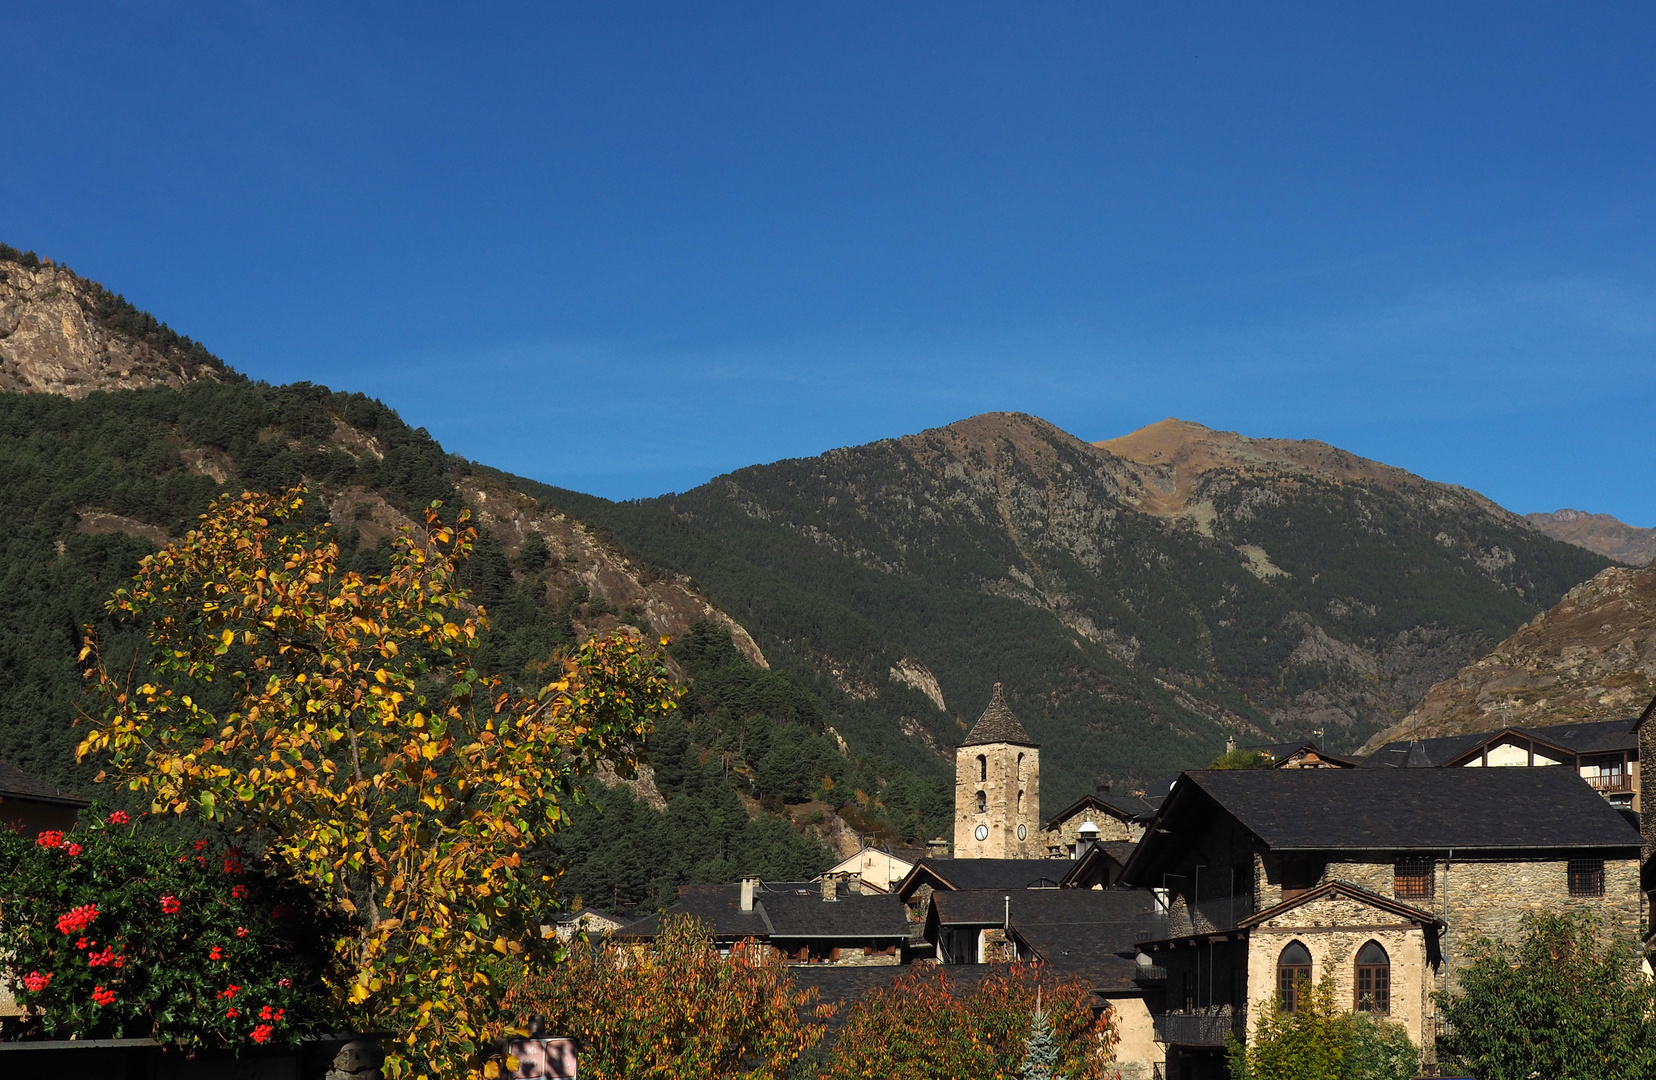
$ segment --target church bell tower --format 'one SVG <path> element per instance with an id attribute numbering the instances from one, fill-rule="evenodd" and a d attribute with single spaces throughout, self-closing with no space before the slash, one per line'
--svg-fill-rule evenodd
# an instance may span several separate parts
<path id="1" fill-rule="evenodd" d="M 956 776 L 954 858 L 1031 858 L 1045 854 L 1040 832 L 1038 748 L 1004 702 L 1000 683 L 995 684 L 989 705 L 956 753 Z"/>

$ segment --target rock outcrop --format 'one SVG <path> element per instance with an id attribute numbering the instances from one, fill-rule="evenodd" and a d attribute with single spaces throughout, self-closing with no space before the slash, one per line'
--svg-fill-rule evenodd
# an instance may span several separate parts
<path id="1" fill-rule="evenodd" d="M 34 259 L 10 259 L 0 256 L 0 392 L 55 393 L 78 399 L 96 390 L 140 389 L 156 386 L 180 387 L 196 379 L 236 377 L 204 348 L 137 311 L 119 296 L 61 266 Z"/>
<path id="2" fill-rule="evenodd" d="M 1421 704 L 1400 723 L 1375 735 L 1364 749 L 1370 751 L 1388 741 L 1495 730 L 1505 726 L 1540 726 L 1632 718 L 1656 695 L 1656 566 L 1635 570 L 1615 566 L 1570 591 L 1555 607 L 1535 618 L 1485 656 L 1429 690 Z"/>

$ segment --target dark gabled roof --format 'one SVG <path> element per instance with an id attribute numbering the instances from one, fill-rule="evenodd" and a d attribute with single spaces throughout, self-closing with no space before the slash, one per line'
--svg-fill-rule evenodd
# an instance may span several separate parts
<path id="1" fill-rule="evenodd" d="M 1145 820 L 1154 815 L 1155 807 L 1141 798 L 1129 795 L 1121 796 L 1087 794 L 1047 819 L 1042 829 L 1056 829 L 1065 821 L 1078 814 L 1091 810 L 1096 810 L 1122 821 Z"/>
<path id="2" fill-rule="evenodd" d="M 667 917 L 681 915 L 694 916 L 708 925 L 717 939 L 736 940 L 749 937 L 767 939 L 771 931 L 758 904 L 752 912 L 740 911 L 740 886 L 714 885 L 680 886 L 678 901 L 664 912 L 646 917 L 615 932 L 617 938 L 653 938 L 660 932 L 662 921 Z"/>
<path id="3" fill-rule="evenodd" d="M 1165 919 L 1158 913 L 1153 894 L 1142 890 L 1059 889 L 1012 892 L 989 890 L 934 894 L 927 924 L 927 936 L 935 939 L 936 929 L 941 925 L 1000 926 L 1006 918 L 1009 895 L 1012 933 L 1062 977 L 1079 977 L 1096 989 L 1136 989 L 1135 941 L 1165 932 Z"/>
<path id="4" fill-rule="evenodd" d="M 1071 868 L 1059 881 L 1060 888 L 1075 888 L 1087 879 L 1101 880 L 1107 885 L 1116 881 L 1137 845 L 1128 841 L 1096 841 L 1077 859 L 1071 864 Z M 1114 865 L 1101 868 L 1097 864 L 1101 862 Z"/>
<path id="5" fill-rule="evenodd" d="M 994 686 L 990 702 L 961 747 L 999 743 L 1038 747 L 1003 701 L 1001 684 L 997 682 Z"/>
<path id="6" fill-rule="evenodd" d="M 1637 750 L 1637 720 L 1609 721 L 1535 727 L 1503 727 L 1498 730 L 1419 740 L 1401 740 L 1386 744 L 1362 762 L 1363 767 L 1438 767 L 1456 762 L 1508 738 L 1532 740 L 1548 749 L 1566 754 L 1590 754 Z"/>
<path id="7" fill-rule="evenodd" d="M 1492 851 L 1578 849 L 1637 851 L 1641 836 L 1571 768 L 1522 768 L 1191 771 L 1183 775 L 1128 864 L 1123 880 L 1141 885 L 1220 809 L 1272 851 Z"/>
<path id="8" fill-rule="evenodd" d="M 936 859 L 926 858 L 917 863 L 896 888 L 895 893 L 906 900 L 919 884 L 931 884 L 935 889 L 952 890 L 984 888 L 993 889 L 1024 889 L 1056 886 L 1074 863 L 1068 859 Z"/>
<path id="9" fill-rule="evenodd" d="M 75 807 L 84 807 L 90 805 L 88 800 L 78 798 L 61 791 L 6 762 L 0 760 L 0 800 L 12 798 L 52 803 Z"/>
<path id="10" fill-rule="evenodd" d="M 762 894 L 757 900 L 756 907 L 762 907 L 764 916 L 770 925 L 772 939 L 818 939 L 841 938 L 864 939 L 907 939 L 913 928 L 908 922 L 905 907 L 898 897 L 889 894 L 869 895 L 847 894 L 834 901 L 825 901 L 818 895 Z"/>
<path id="11" fill-rule="evenodd" d="M 1264 909 L 1238 921 L 1236 927 L 1245 929 L 1254 927 L 1306 904 L 1336 894 L 1364 903 L 1425 927 L 1436 924 L 1436 917 L 1431 913 L 1336 878 L 1299 894 L 1293 898 Z"/>
<path id="12" fill-rule="evenodd" d="M 1579 754 L 1606 753 L 1621 751 L 1637 751 L 1638 744 L 1635 720 L 1616 720 L 1600 722 L 1558 725 L 1520 729 Z"/>
<path id="13" fill-rule="evenodd" d="M 666 911 L 632 923 L 615 933 L 623 938 L 652 938 L 660 932 L 662 919 L 687 914 L 706 922 L 720 941 L 751 937 L 760 939 L 907 938 L 913 932 L 901 900 L 891 894 L 859 895 L 838 886 L 836 901 L 823 901 L 820 882 L 764 883 L 759 887 L 752 912 L 740 911 L 741 885 L 681 886 L 679 901 Z"/>

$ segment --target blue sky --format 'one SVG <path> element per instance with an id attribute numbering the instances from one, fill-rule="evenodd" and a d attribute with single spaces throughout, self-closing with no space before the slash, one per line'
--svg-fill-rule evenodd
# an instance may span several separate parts
<path id="1" fill-rule="evenodd" d="M 1519 512 L 1573 506 L 1656 525 L 1656 7 L 1646 4 L 1133 5 L 1098 1 L 1032 4 L 11 4 L 0 40 L 7 81 L 0 240 L 52 256 L 109 285 L 259 379 L 314 381 L 379 396 L 463 455 L 553 483 L 622 498 L 688 488 L 730 468 L 910 432 L 988 410 L 1027 410 L 1087 439 L 1107 438 L 1170 415 L 1259 436 L 1311 437 L 1485 493 Z"/>

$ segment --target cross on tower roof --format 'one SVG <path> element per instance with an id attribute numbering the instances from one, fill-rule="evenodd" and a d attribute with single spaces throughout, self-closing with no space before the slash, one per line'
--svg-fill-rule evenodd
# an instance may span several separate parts
<path id="1" fill-rule="evenodd" d="M 1038 747 L 1006 705 L 1003 699 L 1001 683 L 997 682 L 994 686 L 990 703 L 961 746 L 969 746 L 1002 743 Z"/>

